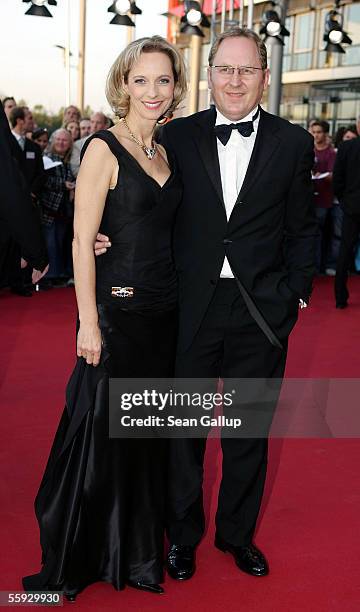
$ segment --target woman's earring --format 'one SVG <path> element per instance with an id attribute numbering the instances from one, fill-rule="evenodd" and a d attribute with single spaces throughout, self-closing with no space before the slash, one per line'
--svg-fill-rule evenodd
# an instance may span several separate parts
<path id="1" fill-rule="evenodd" d="M 169 118 L 165 115 L 167 114 L 162 114 L 158 119 L 156 123 L 161 126 L 167 123 L 167 122 Z"/>

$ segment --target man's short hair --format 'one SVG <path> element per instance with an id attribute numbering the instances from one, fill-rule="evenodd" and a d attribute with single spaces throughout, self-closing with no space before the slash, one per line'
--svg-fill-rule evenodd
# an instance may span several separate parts
<path id="1" fill-rule="evenodd" d="M 12 127 L 15 128 L 19 119 L 21 120 L 25 120 L 25 107 L 20 106 L 16 106 L 11 110 L 10 115 L 10 122 Z"/>
<path id="2" fill-rule="evenodd" d="M 323 120 L 318 120 L 320 121 L 316 121 L 312 122 L 311 127 L 317 126 L 321 127 L 322 131 L 327 134 L 329 133 L 330 129 L 330 125 L 327 121 Z"/>
<path id="3" fill-rule="evenodd" d="M 217 36 L 210 50 L 208 60 L 210 67 L 213 63 L 213 60 L 221 44 L 225 39 L 230 38 L 244 38 L 251 40 L 255 43 L 257 48 L 262 69 L 265 70 L 267 69 L 267 50 L 266 46 L 264 42 L 257 33 L 250 29 L 237 27 L 233 27 L 223 32 Z"/>

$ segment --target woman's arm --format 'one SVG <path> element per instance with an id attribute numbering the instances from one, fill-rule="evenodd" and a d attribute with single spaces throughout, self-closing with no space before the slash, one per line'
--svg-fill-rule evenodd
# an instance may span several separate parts
<path id="1" fill-rule="evenodd" d="M 90 142 L 83 159 L 77 179 L 75 199 L 73 253 L 75 287 L 79 314 L 80 324 L 77 340 L 77 355 L 85 358 L 88 364 L 98 365 L 101 351 L 101 336 L 98 324 L 98 315 L 96 306 L 95 283 L 95 263 L 93 246 L 97 232 L 99 228 L 111 179 L 117 167 L 117 160 L 110 151 L 106 143 L 99 139 L 95 139 Z"/>

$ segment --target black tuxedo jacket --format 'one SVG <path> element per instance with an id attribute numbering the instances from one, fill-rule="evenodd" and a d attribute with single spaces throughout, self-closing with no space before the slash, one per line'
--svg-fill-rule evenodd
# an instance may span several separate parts
<path id="1" fill-rule="evenodd" d="M 229 221 L 226 216 L 214 128 L 216 115 L 215 106 L 207 110 L 188 117 L 172 121 L 162 129 L 161 142 L 173 152 L 180 168 L 184 185 L 183 200 L 178 213 L 174 235 L 174 255 L 179 277 L 180 324 L 179 347 L 184 350 L 190 345 L 201 323 L 219 278 L 225 254 L 235 274 L 250 299 L 280 342 L 287 337 L 297 319 L 299 298 L 308 299 L 312 288 L 312 281 L 315 271 L 314 262 L 315 240 L 317 228 L 314 212 L 311 172 L 314 161 L 313 138 L 303 129 L 261 110 L 257 136 L 246 176 Z"/>
<path id="2" fill-rule="evenodd" d="M 10 131 L 6 115 L 0 102 L 0 223 L 3 234 L 6 230 L 20 245 L 24 256 L 32 267 L 43 271 L 48 262 L 46 248 L 39 219 L 31 201 L 30 194 L 24 179 L 12 155 L 13 143 L 14 139 Z M 1 267 L 1 252 L 0 254 L 0 269 Z"/>
<path id="3" fill-rule="evenodd" d="M 23 151 L 13 135 L 12 151 L 14 156 L 17 160 L 20 170 L 24 176 L 31 193 L 38 197 L 40 196 L 43 187 L 46 181 L 46 174 L 44 167 L 41 150 L 39 146 L 26 137 L 24 149 Z"/>
<path id="4" fill-rule="evenodd" d="M 337 155 L 333 173 L 333 188 L 336 195 L 343 206 L 346 213 L 350 214 L 360 215 L 360 136 L 358 138 L 342 143 L 339 148 Z"/>

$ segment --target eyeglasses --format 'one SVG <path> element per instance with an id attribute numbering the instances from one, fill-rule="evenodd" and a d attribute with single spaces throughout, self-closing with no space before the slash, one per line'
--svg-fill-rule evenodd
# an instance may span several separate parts
<path id="1" fill-rule="evenodd" d="M 235 71 L 237 71 L 238 75 L 244 78 L 249 78 L 254 77 L 257 73 L 257 71 L 262 71 L 262 68 L 247 66 L 238 66 L 224 65 L 220 66 L 216 65 L 211 65 L 210 68 L 214 70 L 217 74 L 223 77 L 230 77 L 234 75 Z"/>

